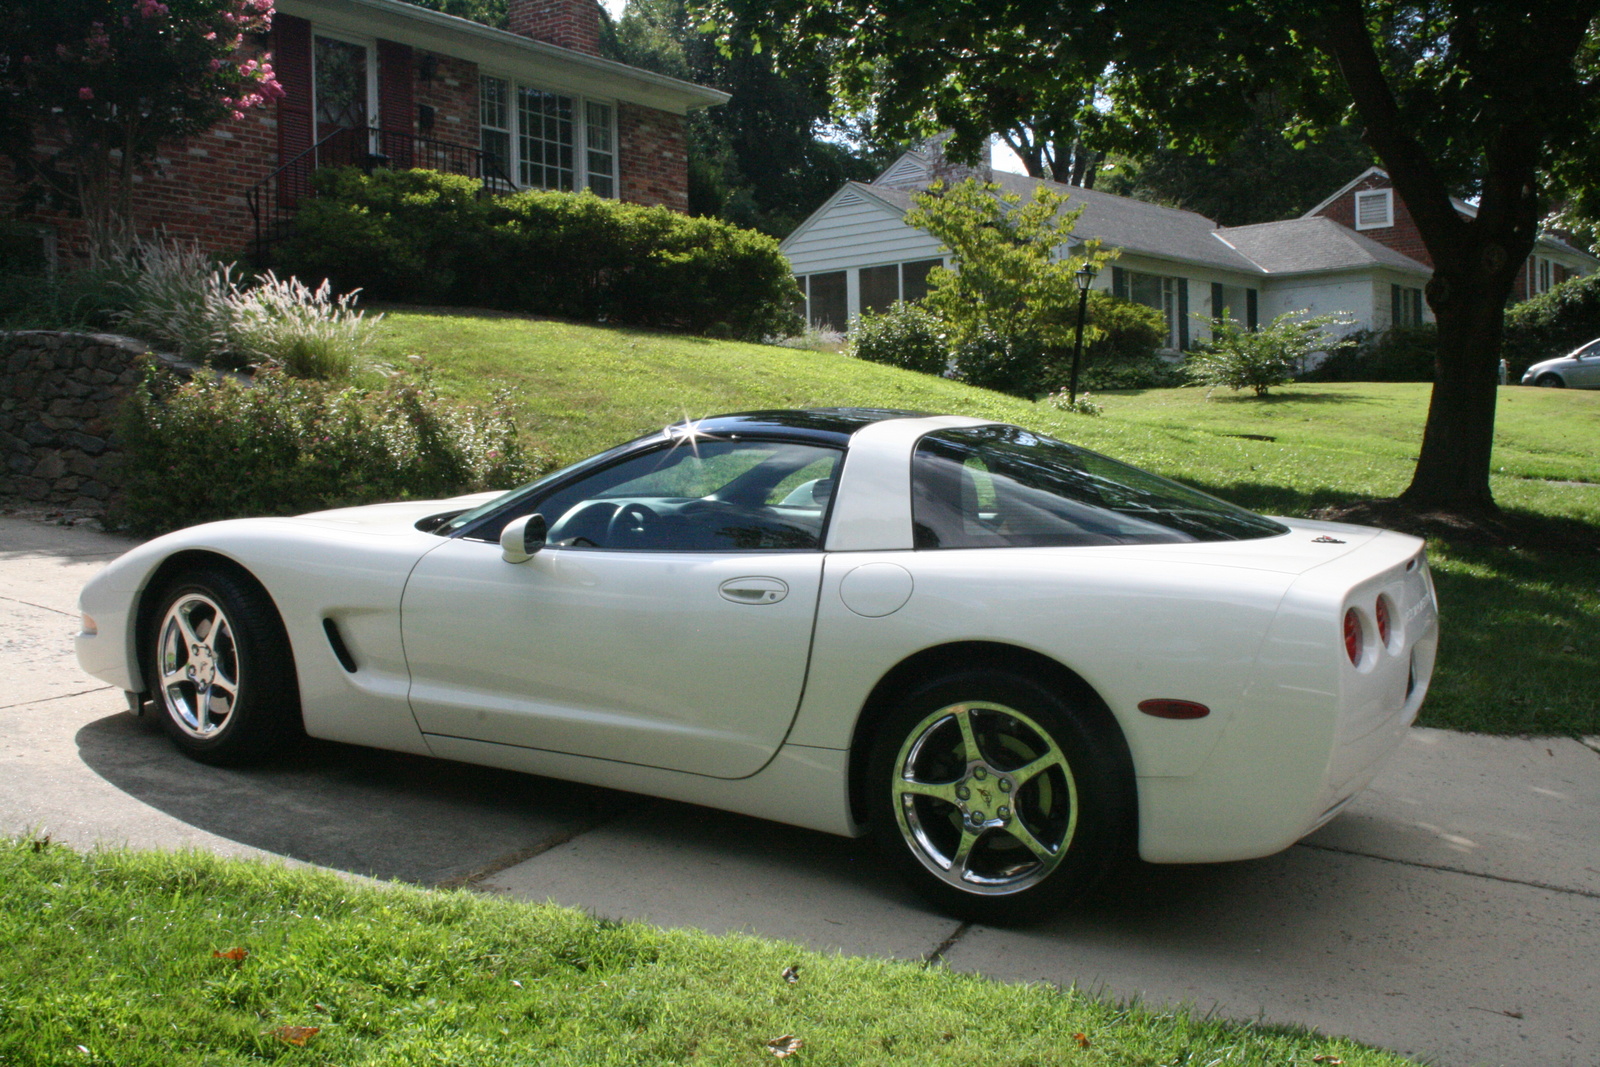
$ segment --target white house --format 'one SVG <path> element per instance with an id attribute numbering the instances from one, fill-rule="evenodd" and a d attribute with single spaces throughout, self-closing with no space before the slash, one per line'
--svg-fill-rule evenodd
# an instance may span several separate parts
<path id="1" fill-rule="evenodd" d="M 1337 220 L 1340 207 L 1359 192 L 1370 196 L 1378 181 L 1371 170 L 1301 219 L 1226 228 L 1199 214 L 1025 176 L 948 165 L 936 143 L 908 151 L 871 183 L 847 183 L 781 243 L 804 294 L 809 323 L 841 331 L 856 314 L 925 295 L 929 269 L 950 263 L 936 238 L 903 222 L 915 192 L 940 179 L 954 181 L 973 175 L 1026 198 L 1040 185 L 1069 196 L 1068 208 L 1083 208 L 1073 236 L 1078 239 L 1096 238 L 1119 255 L 1094 285 L 1163 312 L 1167 323 L 1167 348 L 1178 352 L 1209 335 L 1202 319 L 1224 317 L 1252 326 L 1288 311 L 1347 315 L 1353 329 L 1377 329 L 1432 320 L 1422 294 L 1432 266 L 1392 246 L 1405 240 L 1409 217 L 1365 234 Z M 1576 259 L 1560 269 L 1587 274 L 1598 264 L 1589 256 L 1587 270 Z"/>

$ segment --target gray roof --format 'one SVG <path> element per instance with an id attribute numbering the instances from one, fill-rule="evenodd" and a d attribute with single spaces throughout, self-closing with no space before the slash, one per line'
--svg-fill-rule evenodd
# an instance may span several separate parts
<path id="1" fill-rule="evenodd" d="M 1253 274 L 1262 273 L 1259 267 L 1214 236 L 1216 222 L 1194 212 L 1166 207 L 1103 192 L 996 170 L 989 178 L 1005 192 L 1028 198 L 1040 185 L 1069 198 L 1066 207 L 1084 209 L 1073 232 L 1076 238 L 1099 238 L 1106 247 L 1168 259 L 1179 260 Z M 910 190 L 872 185 L 860 188 L 904 211 L 913 206 Z"/>
<path id="2" fill-rule="evenodd" d="M 1074 232 L 1077 238 L 1099 238 L 1108 248 L 1257 275 L 1347 270 L 1380 266 L 1431 275 L 1427 266 L 1322 216 L 1223 229 L 1204 215 L 1009 172 L 996 171 L 982 175 L 1008 192 L 1028 198 L 1038 186 L 1069 197 L 1066 207 L 1084 209 Z M 853 183 L 863 191 L 905 212 L 913 206 L 911 189 Z"/>
<path id="3" fill-rule="evenodd" d="M 1414 273 L 1432 274 L 1429 267 L 1325 217 L 1317 216 L 1222 229 L 1216 232 L 1217 238 L 1230 245 L 1268 274 L 1289 274 L 1383 266 Z"/>

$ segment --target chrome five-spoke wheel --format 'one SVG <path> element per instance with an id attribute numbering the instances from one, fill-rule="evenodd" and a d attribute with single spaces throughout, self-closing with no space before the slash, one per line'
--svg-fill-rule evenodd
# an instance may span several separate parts
<path id="1" fill-rule="evenodd" d="M 256 583 L 237 570 L 207 565 L 178 576 L 165 585 L 150 604 L 143 656 L 145 680 L 169 736 L 189 755 L 208 762 L 236 764 L 256 761 L 277 751 L 299 726 L 298 683 L 287 637 L 273 602 Z"/>
<path id="2" fill-rule="evenodd" d="M 931 680 L 912 690 L 879 722 L 865 767 L 864 797 L 879 851 L 924 895 L 946 911 L 982 922 L 1016 922 L 1045 917 L 1090 889 L 1131 852 L 1135 813 L 1131 760 L 1114 718 L 1093 693 L 1068 679 L 1047 676 L 1048 681 L 998 668 L 976 667 Z"/>
<path id="3" fill-rule="evenodd" d="M 1057 868 L 1072 842 L 1078 819 L 1077 784 L 1065 755 L 1043 727 L 1015 709 L 1000 704 L 969 701 L 938 709 L 915 726 L 901 747 L 891 789 L 898 826 L 914 855 L 932 875 L 963 891 L 980 894 L 1014 893 L 1043 881 Z"/>
<path id="4" fill-rule="evenodd" d="M 187 593 L 170 605 L 161 623 L 158 641 L 160 700 L 179 730 L 197 739 L 206 739 L 225 727 L 239 694 L 239 657 L 232 623 L 214 599 L 199 593 Z"/>

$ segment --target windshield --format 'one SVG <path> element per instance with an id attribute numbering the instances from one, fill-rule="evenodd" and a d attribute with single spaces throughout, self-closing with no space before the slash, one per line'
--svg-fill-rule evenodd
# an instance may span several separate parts
<path id="1" fill-rule="evenodd" d="M 914 539 L 918 548 L 1032 547 L 1235 540 L 1269 537 L 1288 532 L 1283 525 L 1180 484 L 1075 446 L 1013 426 L 992 425 L 932 433 L 921 440 L 912 461 Z"/>

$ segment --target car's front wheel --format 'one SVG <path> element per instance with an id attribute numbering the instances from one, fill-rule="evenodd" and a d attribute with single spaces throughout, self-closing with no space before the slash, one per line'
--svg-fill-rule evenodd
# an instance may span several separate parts
<path id="1" fill-rule="evenodd" d="M 982 668 L 938 679 L 907 696 L 878 731 L 868 765 L 872 827 L 880 850 L 930 901 L 967 919 L 998 922 L 1029 921 L 1053 912 L 1087 891 L 1128 855 L 1134 823 L 1132 786 L 1121 747 L 1077 696 L 1060 693 L 1028 677 Z"/>
<path id="2" fill-rule="evenodd" d="M 1565 381 L 1554 373 L 1546 373 L 1539 376 L 1535 381 L 1535 385 L 1542 387 L 1565 388 Z"/>
<path id="3" fill-rule="evenodd" d="M 148 680 L 154 704 L 170 737 L 188 755 L 209 763 L 239 764 L 257 761 L 277 752 L 295 734 L 299 721 L 298 689 L 287 638 L 272 602 L 258 587 L 225 568 L 200 568 L 170 581 L 158 596 L 145 656 Z"/>

